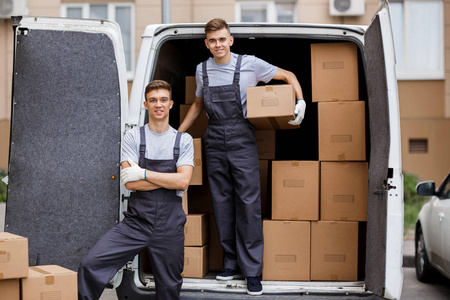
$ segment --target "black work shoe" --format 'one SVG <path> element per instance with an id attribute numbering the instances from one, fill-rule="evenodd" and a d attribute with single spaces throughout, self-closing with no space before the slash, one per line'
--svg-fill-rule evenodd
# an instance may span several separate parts
<path id="1" fill-rule="evenodd" d="M 248 277 L 246 278 L 247 284 L 247 294 L 250 295 L 255 296 L 264 294 L 263 293 L 263 288 L 261 282 L 260 277 Z"/>
<path id="2" fill-rule="evenodd" d="M 239 277 L 239 275 L 237 271 L 231 269 L 226 268 L 223 272 L 218 274 L 216 277 L 217 280 L 231 280 L 235 278 Z"/>

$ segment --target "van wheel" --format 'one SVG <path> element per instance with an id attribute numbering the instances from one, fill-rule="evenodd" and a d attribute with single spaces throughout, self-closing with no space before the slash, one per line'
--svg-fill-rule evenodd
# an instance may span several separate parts
<path id="1" fill-rule="evenodd" d="M 423 234 L 420 225 L 416 231 L 415 242 L 415 262 L 416 276 L 419 281 L 427 283 L 432 282 L 436 276 L 436 271 L 430 264 L 426 250 L 425 245 Z"/>

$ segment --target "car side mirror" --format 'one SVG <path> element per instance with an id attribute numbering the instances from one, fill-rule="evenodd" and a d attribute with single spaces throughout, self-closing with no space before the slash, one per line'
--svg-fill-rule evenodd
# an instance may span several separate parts
<path id="1" fill-rule="evenodd" d="M 425 181 L 417 184 L 416 188 L 416 192 L 418 195 L 427 196 L 431 196 L 435 194 L 435 182 L 433 181 Z"/>

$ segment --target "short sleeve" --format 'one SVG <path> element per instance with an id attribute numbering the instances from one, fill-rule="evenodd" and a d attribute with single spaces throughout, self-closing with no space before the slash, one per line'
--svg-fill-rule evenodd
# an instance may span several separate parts
<path id="1" fill-rule="evenodd" d="M 127 161 L 129 157 L 132 161 L 139 162 L 139 146 L 140 140 L 138 137 L 139 129 L 140 128 L 136 127 L 132 129 L 127 131 L 123 139 L 121 155 L 121 162 L 126 161 Z"/>
<path id="2" fill-rule="evenodd" d="M 278 68 L 275 66 L 261 59 L 254 56 L 252 56 L 253 60 L 253 64 L 257 78 L 257 82 L 261 81 L 265 83 L 268 83 L 274 77 L 276 73 Z"/>
<path id="3" fill-rule="evenodd" d="M 196 97 L 203 98 L 203 88 L 202 67 L 202 63 L 201 63 L 197 65 L 196 72 L 196 77 L 195 75 L 196 81 L 196 91 L 195 93 Z"/>
<path id="4" fill-rule="evenodd" d="M 187 133 L 183 133 L 181 138 L 180 145 L 180 155 L 177 162 L 177 167 L 179 167 L 185 165 L 189 165 L 193 167 L 194 167 L 194 155 L 193 138 Z"/>

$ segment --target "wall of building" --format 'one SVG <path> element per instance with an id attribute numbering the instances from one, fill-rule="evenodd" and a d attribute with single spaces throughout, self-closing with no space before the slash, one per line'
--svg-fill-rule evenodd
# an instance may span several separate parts
<path id="1" fill-rule="evenodd" d="M 438 80 L 436 81 L 398 81 L 398 87 L 400 102 L 402 145 L 402 155 L 403 169 L 407 172 L 416 174 L 423 180 L 433 180 L 439 183 L 450 170 L 450 155 L 448 155 L 448 149 L 450 149 L 450 119 L 446 118 L 445 113 L 445 95 L 446 85 L 444 80 Z M 411 153 L 409 149 L 410 139 L 426 139 L 428 142 L 428 149 L 427 153 Z"/>

